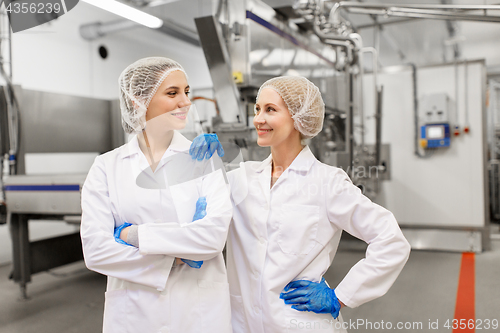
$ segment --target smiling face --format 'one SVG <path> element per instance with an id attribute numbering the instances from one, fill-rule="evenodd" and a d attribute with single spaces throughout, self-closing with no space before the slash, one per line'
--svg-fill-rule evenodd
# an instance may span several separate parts
<path id="1" fill-rule="evenodd" d="M 279 94 L 274 89 L 268 88 L 264 88 L 260 93 L 255 108 L 255 115 L 253 123 L 257 130 L 258 136 L 257 144 L 263 147 L 268 146 L 273 147 L 277 147 L 281 145 L 289 145 L 291 142 L 300 144 L 300 133 L 294 128 L 294 121 L 291 117 L 290 113 L 285 103 Z"/>
<path id="2" fill-rule="evenodd" d="M 185 74 L 181 71 L 175 70 L 166 77 L 151 100 L 146 113 L 146 120 L 147 122 L 159 116 L 161 116 L 153 122 L 158 122 L 160 119 L 164 130 L 178 130 L 182 129 L 186 126 L 187 116 L 191 102 L 188 96 L 190 89 Z"/>

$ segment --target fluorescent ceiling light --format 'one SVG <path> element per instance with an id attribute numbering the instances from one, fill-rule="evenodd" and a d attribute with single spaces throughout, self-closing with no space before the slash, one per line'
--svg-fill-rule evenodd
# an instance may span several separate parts
<path id="1" fill-rule="evenodd" d="M 122 3 L 115 0 L 80 0 L 82 1 L 115 14 L 123 17 L 130 20 L 146 26 L 150 28 L 158 28 L 163 25 L 163 21 L 160 19 L 154 16 Z"/>

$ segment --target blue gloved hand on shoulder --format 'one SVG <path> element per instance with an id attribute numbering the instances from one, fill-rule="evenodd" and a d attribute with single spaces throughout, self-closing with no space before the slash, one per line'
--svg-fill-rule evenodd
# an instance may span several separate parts
<path id="1" fill-rule="evenodd" d="M 284 292 L 280 293 L 280 298 L 285 300 L 285 304 L 292 304 L 292 308 L 299 311 L 311 311 L 317 313 L 330 313 L 335 320 L 339 315 L 341 305 L 335 294 L 334 289 L 329 288 L 323 277 L 320 283 L 304 280 L 291 281 L 284 289 Z"/>
<path id="2" fill-rule="evenodd" d="M 115 228 L 114 231 L 114 235 L 115 241 L 121 244 L 131 246 L 133 247 L 134 246 L 120 239 L 121 231 L 127 227 L 132 226 L 132 224 L 127 222 L 126 222 L 120 226 Z"/>
<path id="3" fill-rule="evenodd" d="M 193 220 L 194 221 L 204 218 L 206 215 L 206 208 L 207 204 L 206 199 L 205 197 L 201 197 L 197 200 L 196 205 L 196 211 L 194 215 Z M 204 261 L 197 261 L 186 259 L 181 259 L 182 261 L 188 265 L 193 268 L 199 269 L 202 265 Z"/>
<path id="4" fill-rule="evenodd" d="M 196 159 L 201 162 L 204 158 L 209 160 L 213 155 L 216 150 L 220 157 L 224 156 L 224 151 L 222 145 L 218 139 L 217 134 L 201 134 L 195 138 L 192 143 L 189 150 L 189 154 L 191 155 L 192 159 Z"/>

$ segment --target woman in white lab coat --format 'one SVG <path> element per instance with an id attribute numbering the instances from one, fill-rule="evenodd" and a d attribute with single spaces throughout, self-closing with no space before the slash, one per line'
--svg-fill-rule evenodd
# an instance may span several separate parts
<path id="1" fill-rule="evenodd" d="M 234 207 L 233 218 L 229 232 L 227 262 L 230 287 L 233 329 L 235 333 L 294 332 L 343 332 L 347 327 L 338 314 L 342 306 L 356 307 L 385 294 L 398 276 L 408 258 L 410 248 L 391 212 L 373 203 L 360 192 L 343 170 L 319 162 L 301 140 L 313 137 L 321 131 L 324 117 L 324 105 L 318 88 L 304 77 L 280 77 L 269 80 L 260 89 L 257 97 L 254 122 L 258 135 L 258 145 L 271 147 L 271 155 L 262 162 L 244 162 L 239 169 L 228 173 Z M 342 230 L 368 243 L 366 258 L 354 265 L 339 285 L 332 290 L 322 278 L 334 258 Z"/>
<path id="2" fill-rule="evenodd" d="M 120 77 L 121 107 L 124 130 L 137 134 L 126 144 L 112 151 L 97 157 L 88 175 L 82 190 L 82 218 L 81 233 L 85 262 L 88 268 L 108 276 L 105 304 L 103 332 L 137 333 L 176 332 L 198 332 L 231 333 L 229 293 L 226 270 L 221 252 L 225 243 L 232 211 L 232 206 L 224 175 L 216 156 L 204 161 L 194 161 L 188 153 L 191 143 L 180 133 L 193 111 L 188 97 L 189 89 L 185 72 L 179 64 L 167 58 L 144 58 L 126 68 Z"/>

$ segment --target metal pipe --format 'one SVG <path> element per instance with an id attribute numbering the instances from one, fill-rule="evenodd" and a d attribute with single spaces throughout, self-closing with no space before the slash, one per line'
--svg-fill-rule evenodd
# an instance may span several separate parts
<path id="1" fill-rule="evenodd" d="M 487 22 L 500 23 L 500 16 L 495 16 L 475 15 L 455 13 L 448 13 L 440 11 L 413 10 L 405 9 L 399 9 L 393 8 L 385 10 L 373 9 L 368 9 L 355 8 L 351 9 L 348 9 L 348 12 L 358 14 L 366 14 L 401 17 L 414 18 L 424 19 L 455 20 L 474 21 Z"/>
<path id="2" fill-rule="evenodd" d="M 416 18 L 461 20 L 490 22 L 500 22 L 500 16 L 487 15 L 486 10 L 500 10 L 500 5 L 409 5 L 374 4 L 358 3 L 349 1 L 347 2 L 343 1 L 335 4 L 331 9 L 329 19 L 334 26 L 340 24 L 340 9 L 344 9 L 352 13 L 403 17 Z M 468 14 L 463 11 L 480 10 L 485 11 L 485 15 Z M 451 11 L 449 10 L 460 10 L 460 12 Z"/>
<path id="3" fill-rule="evenodd" d="M 375 191 L 377 194 L 380 190 L 380 182 L 379 171 L 383 173 L 386 171 L 386 166 L 381 164 L 381 151 L 382 143 L 381 145 L 382 125 L 382 106 L 383 90 L 383 86 L 377 92 L 376 102 L 377 100 L 375 117 L 376 123 L 376 129 L 375 152 L 375 165 L 377 168 L 377 175 L 374 186 L 375 186 Z"/>
<path id="4" fill-rule="evenodd" d="M 346 141 L 347 139 L 346 145 L 348 149 L 350 165 L 349 164 L 350 176 L 352 180 L 354 176 L 354 164 L 353 162 L 354 158 L 353 149 L 354 151 L 353 124 L 354 103 L 353 86 L 354 74 L 350 70 L 346 70 L 346 73 L 350 73 L 346 76 L 348 77 L 349 101 L 349 113 L 346 119 L 346 130 L 347 136 Z"/>
<path id="5" fill-rule="evenodd" d="M 341 2 L 336 2 L 338 3 L 335 3 L 330 12 L 329 17 L 329 22 L 331 23 L 335 26 L 339 24 L 340 22 L 340 12 Z"/>
<path id="6" fill-rule="evenodd" d="M 201 47 L 201 45 L 198 34 L 197 32 L 192 30 L 177 23 L 167 20 L 163 20 L 163 25 L 159 28 L 154 30 L 160 31 L 173 37 L 181 40 L 197 47 Z"/>
<path id="7" fill-rule="evenodd" d="M 320 39 L 324 43 L 331 45 L 337 46 L 341 46 L 346 48 L 346 53 L 348 56 L 348 63 L 352 65 L 357 62 L 357 58 L 354 51 L 359 51 L 362 46 L 362 40 L 360 35 L 356 33 L 352 33 L 347 36 L 343 36 L 330 33 L 331 34 L 322 32 L 319 28 L 319 17 L 316 15 L 315 22 L 313 25 L 313 31 Z"/>
<path id="8" fill-rule="evenodd" d="M 133 21 L 127 20 L 119 20 L 106 23 L 97 22 L 81 25 L 79 29 L 81 37 L 85 39 L 91 41 L 105 36 L 112 33 L 117 32 L 123 31 L 143 26 Z"/>
<path id="9" fill-rule="evenodd" d="M 332 39 L 326 39 L 322 41 L 326 44 L 328 44 L 334 46 L 340 46 L 345 48 L 347 56 L 348 61 L 346 62 L 349 64 L 353 63 L 353 47 L 351 42 L 347 41 L 340 41 Z M 338 65 L 337 69 L 342 69 L 343 66 Z"/>
<path id="10" fill-rule="evenodd" d="M 379 25 L 377 25 L 374 30 L 373 35 L 374 33 L 374 47 L 377 51 L 377 53 L 379 49 L 380 51 L 380 42 L 381 26 Z M 379 21 L 375 19 L 375 22 Z"/>
<path id="11" fill-rule="evenodd" d="M 360 2 L 346 1 L 342 1 L 337 3 L 334 7 L 340 8 L 341 7 L 351 7 L 374 8 L 405 8 L 428 9 L 445 9 L 443 10 L 455 9 L 464 11 L 475 10 L 500 10 L 500 5 L 461 5 L 439 4 L 379 4 Z"/>
<path id="12" fill-rule="evenodd" d="M 464 105 L 465 103 L 465 125 L 463 125 L 467 128 L 466 131 L 469 131 L 470 129 L 469 117 L 468 100 L 468 63 L 465 59 L 464 62 L 464 87 L 465 91 L 464 92 L 465 100 Z"/>
<path id="13" fill-rule="evenodd" d="M 361 151 L 364 152 L 365 150 L 365 119 L 364 110 L 363 95 L 364 91 L 363 86 L 364 68 L 363 48 L 360 51 L 360 56 L 358 62 L 359 69 L 358 92 L 358 109 L 360 120 L 361 141 L 360 145 L 361 147 Z"/>
<path id="14" fill-rule="evenodd" d="M 176 2 L 180 0 L 158 0 L 156 1 L 152 1 L 146 4 L 145 6 L 148 7 L 152 7 L 161 6 L 166 4 Z"/>
<path id="15" fill-rule="evenodd" d="M 415 64 L 411 63 L 410 65 L 412 69 L 413 94 L 414 106 L 414 126 L 415 130 L 414 135 L 414 151 L 415 155 L 419 157 L 423 157 L 420 153 L 418 145 L 418 133 L 419 129 L 418 114 L 418 105 L 417 84 L 417 69 Z"/>
<path id="16" fill-rule="evenodd" d="M 215 108 L 217 116 L 218 115 L 220 115 L 220 112 L 217 105 L 217 101 L 214 99 L 209 98 L 202 96 L 196 96 L 191 98 L 191 101 L 200 100 L 205 100 L 214 103 Z"/>
<path id="17" fill-rule="evenodd" d="M 459 120 L 459 97 L 458 70 L 458 63 L 456 59 L 454 61 L 454 77 L 455 99 L 455 130 L 458 130 Z"/>
<path id="18" fill-rule="evenodd" d="M 80 35 L 85 39 L 91 41 L 105 36 L 109 34 L 132 29 L 143 26 L 130 20 L 119 20 L 106 23 L 98 22 L 91 23 L 80 26 Z M 199 38 L 197 33 L 176 23 L 167 20 L 163 20 L 163 25 L 155 30 L 159 31 L 166 34 L 195 46 L 200 46 Z"/>
<path id="19" fill-rule="evenodd" d="M 356 27 L 357 31 L 370 28 L 379 27 L 386 25 L 393 24 L 397 24 L 401 23 L 412 22 L 416 20 L 413 18 L 406 18 L 404 19 L 396 19 L 382 22 L 378 21 L 375 23 L 361 25 L 357 25 Z"/>
<path id="20" fill-rule="evenodd" d="M 362 82 L 364 74 L 363 61 L 362 56 L 366 53 L 372 53 L 372 68 L 374 80 L 374 105 L 377 106 L 378 104 L 378 54 L 376 49 L 372 47 L 365 47 L 360 50 L 361 55 L 359 61 L 361 81 L 360 88 L 360 109 L 361 127 L 362 131 L 361 146 L 364 150 L 365 140 L 365 125 L 364 116 L 363 97 L 362 99 L 363 93 L 363 84 Z"/>
<path id="21" fill-rule="evenodd" d="M 376 131 L 375 152 L 375 164 L 379 169 L 381 166 L 381 146 L 382 124 L 382 104 L 383 90 L 383 86 L 377 91 L 377 95 L 376 99 L 377 101 L 376 108 L 376 112 L 375 116 L 376 120 Z"/>

